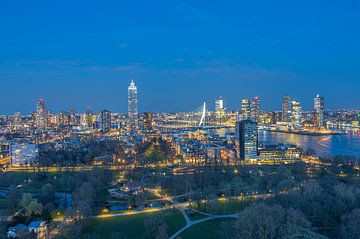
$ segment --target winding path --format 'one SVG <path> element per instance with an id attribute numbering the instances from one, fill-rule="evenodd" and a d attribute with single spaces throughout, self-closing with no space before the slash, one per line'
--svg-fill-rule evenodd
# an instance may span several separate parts
<path id="1" fill-rule="evenodd" d="M 212 220 L 227 218 L 234 218 L 234 219 L 238 218 L 239 214 L 239 213 L 234 214 L 218 215 L 213 215 L 203 212 L 193 209 L 195 211 L 201 214 L 208 216 L 208 217 L 192 221 L 187 214 L 184 206 L 180 206 L 176 207 L 178 208 L 184 217 L 186 221 L 186 226 L 185 226 L 179 230 L 168 239 L 174 239 L 178 236 L 183 232 L 189 228 L 197 224 Z"/>

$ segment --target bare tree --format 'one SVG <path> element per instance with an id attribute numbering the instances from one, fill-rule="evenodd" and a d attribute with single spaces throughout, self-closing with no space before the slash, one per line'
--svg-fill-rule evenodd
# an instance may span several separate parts
<path id="1" fill-rule="evenodd" d="M 348 213 L 343 216 L 342 215 L 341 234 L 341 238 L 345 239 L 360 238 L 360 209 L 357 208 Z"/>

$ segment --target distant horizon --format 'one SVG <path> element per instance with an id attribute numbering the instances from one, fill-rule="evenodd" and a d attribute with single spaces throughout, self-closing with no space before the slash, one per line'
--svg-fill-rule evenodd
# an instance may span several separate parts
<path id="1" fill-rule="evenodd" d="M 11 113 L 6 113 L 0 112 L 0 115 L 5 115 L 9 116 L 13 115 L 18 112 L 24 115 L 31 115 L 36 109 L 36 104 L 40 99 L 44 99 L 47 109 L 53 114 L 58 114 L 59 112 L 72 110 L 73 109 L 78 113 L 85 113 L 88 108 L 90 107 L 93 113 L 99 113 L 103 110 L 110 110 L 112 113 L 127 114 L 127 111 L 115 111 L 109 108 L 97 108 L 93 106 L 89 105 L 84 109 L 80 109 L 73 107 L 53 111 L 50 104 L 49 106 L 47 99 L 43 97 L 36 100 L 32 111 L 27 112 L 15 111 Z M 200 103 L 198 107 L 192 110 L 186 111 L 161 111 L 139 110 L 139 113 L 149 112 L 156 113 L 176 113 L 189 112 L 193 112 L 202 106 L 203 102 L 198 102 Z M 360 108 L 332 108 L 326 106 L 326 97 L 325 100 L 325 110 L 360 110 Z M 221 98 L 224 100 L 225 107 L 226 111 L 231 112 L 235 112 L 241 110 L 240 100 L 246 98 L 241 98 L 239 101 L 239 107 L 236 109 L 231 109 L 226 107 L 226 102 L 222 96 Z M 220 97 L 216 98 L 209 105 L 209 102 L 206 102 L 207 111 L 212 112 L 214 111 L 214 106 L 215 100 L 220 98 Z M 262 107 L 260 109 L 268 112 L 272 111 L 281 112 L 281 103 L 277 109 L 270 109 Z M 310 111 L 314 108 L 306 108 L 302 107 L 303 111 Z M 261 101 L 261 96 L 253 96 L 255 97 L 259 97 Z M 291 98 L 291 101 L 298 99 Z M 300 101 L 301 105 L 304 103 Z M 251 99 L 252 97 L 245 99 Z M 281 101 L 281 96 L 280 99 Z M 127 105 L 127 100 L 126 103 Z M 141 102 L 140 103 L 141 106 Z"/>
<path id="2" fill-rule="evenodd" d="M 282 95 L 290 95 L 293 99 L 301 101 L 304 109 L 311 109 L 313 98 L 318 93 L 326 98 L 326 107 L 335 109 L 346 108 L 360 108 L 360 98 L 358 94 L 360 87 L 360 27 L 360 2 L 354 1 L 317 2 L 306 0 L 299 2 L 281 0 L 273 2 L 261 0 L 256 2 L 231 0 L 226 3 L 203 1 L 161 1 L 144 0 L 139 4 L 135 2 L 120 2 L 111 0 L 104 3 L 80 0 L 75 2 L 66 0 L 56 3 L 35 0 L 31 1 L 5 1 L 0 4 L 0 84 L 2 90 L 0 96 L 0 113 L 32 112 L 37 99 L 44 97 L 53 112 L 74 108 L 81 110 L 91 105 L 96 110 L 107 108 L 116 112 L 127 112 L 127 87 L 131 79 L 135 80 L 139 88 L 139 110 L 155 112 L 182 112 L 195 110 L 205 100 L 210 106 L 217 97 L 222 96 L 228 109 L 239 109 L 241 98 L 261 97 L 263 109 L 280 109 Z"/>

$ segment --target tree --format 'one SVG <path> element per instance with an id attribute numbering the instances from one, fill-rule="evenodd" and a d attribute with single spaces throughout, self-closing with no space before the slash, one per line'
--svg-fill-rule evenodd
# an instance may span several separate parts
<path id="1" fill-rule="evenodd" d="M 315 180 L 310 180 L 306 182 L 305 182 L 303 186 L 303 194 L 305 198 L 309 200 L 313 200 L 317 198 L 321 193 L 322 188 L 319 185 Z"/>
<path id="2" fill-rule="evenodd" d="M 27 216 L 36 215 L 41 215 L 43 209 L 43 205 L 36 200 L 38 199 L 33 199 L 32 195 L 28 193 L 24 193 L 20 202 L 20 206 L 25 210 Z"/>
<path id="3" fill-rule="evenodd" d="M 7 222 L 8 212 L 5 210 L 1 210 L 0 213 L 0 239 L 4 239 L 6 238 L 5 234 L 6 236 L 7 228 Z"/>
<path id="4" fill-rule="evenodd" d="M 345 203 L 348 207 L 352 207 L 358 199 L 360 196 L 360 190 L 351 185 L 349 186 L 348 186 L 343 183 L 340 183 L 334 186 L 334 192 L 336 197 L 337 197 Z"/>
<path id="5" fill-rule="evenodd" d="M 110 235 L 110 239 L 122 239 L 123 237 L 121 233 L 119 232 L 112 232 Z"/>
<path id="6" fill-rule="evenodd" d="M 55 201 L 55 194 L 54 189 L 52 184 L 48 183 L 42 187 L 41 202 L 44 204 L 51 203 Z"/>
<path id="7" fill-rule="evenodd" d="M 168 228 L 164 220 L 163 219 L 160 215 L 154 215 L 145 220 L 144 224 L 145 228 L 145 233 L 147 237 L 152 238 L 163 239 L 168 238 L 168 236 L 167 232 Z"/>
<path id="8" fill-rule="evenodd" d="M 24 193 L 22 196 L 22 198 L 20 202 L 20 206 L 23 208 L 27 208 L 29 204 L 33 201 L 33 198 L 31 194 L 29 193 Z"/>
<path id="9" fill-rule="evenodd" d="M 167 232 L 168 229 L 166 224 L 164 223 L 162 223 L 158 228 L 157 230 L 156 239 L 168 239 L 169 237 L 168 233 Z"/>
<path id="10" fill-rule="evenodd" d="M 86 218 L 92 214 L 92 209 L 94 205 L 95 191 L 93 187 L 90 183 L 82 183 L 80 187 L 74 192 L 74 205 L 77 217 L 77 219 L 82 219 Z"/>
<path id="11" fill-rule="evenodd" d="M 296 210 L 292 208 L 285 210 L 284 216 L 282 224 L 280 227 L 279 235 L 283 236 L 281 237 L 287 238 L 287 237 L 295 234 L 301 230 L 303 231 L 306 230 L 310 230 L 311 226 L 311 224 L 305 217 L 301 211 Z"/>
<path id="12" fill-rule="evenodd" d="M 342 215 L 341 232 L 341 238 L 345 239 L 360 238 L 360 209 L 358 208 L 357 208 L 348 213 L 343 216 Z"/>
<path id="13" fill-rule="evenodd" d="M 9 202 L 9 206 L 8 208 L 11 212 L 15 212 L 18 208 L 20 203 L 21 197 L 21 190 L 17 188 L 13 187 L 11 187 L 7 196 L 8 202 Z"/>
<path id="14" fill-rule="evenodd" d="M 28 205 L 26 209 L 27 215 L 31 215 L 33 214 L 38 216 L 41 215 L 41 214 L 43 210 L 43 205 L 36 200 L 32 200 L 34 201 L 31 201 L 29 205 Z"/>
<path id="15" fill-rule="evenodd" d="M 269 206 L 262 203 L 259 204 L 255 204 L 245 209 L 240 215 L 235 225 L 236 234 L 236 238 L 263 239 L 269 239 L 276 238 L 278 228 L 281 222 L 280 222 L 282 211 L 280 206 Z"/>
<path id="16" fill-rule="evenodd" d="M 235 237 L 238 238 L 261 239 L 286 238 L 300 231 L 311 231 L 310 223 L 301 212 L 291 208 L 289 209 L 285 209 L 278 205 L 267 205 L 263 203 L 255 204 L 245 209 L 240 215 L 238 219 L 235 223 Z"/>

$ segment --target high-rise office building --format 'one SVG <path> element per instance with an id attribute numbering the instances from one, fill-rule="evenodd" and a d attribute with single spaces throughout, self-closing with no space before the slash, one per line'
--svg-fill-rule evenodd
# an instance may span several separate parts
<path id="1" fill-rule="evenodd" d="M 131 82 L 128 88 L 128 115 L 130 119 L 130 129 L 133 130 L 137 128 L 138 109 L 138 93 L 137 88 L 133 79 Z"/>
<path id="2" fill-rule="evenodd" d="M 85 126 L 88 128 L 94 128 L 93 116 L 91 107 L 88 107 L 86 111 L 85 118 Z"/>
<path id="3" fill-rule="evenodd" d="M 70 117 L 69 112 L 65 111 L 60 111 L 58 115 L 58 121 L 59 125 L 63 127 L 64 126 L 69 126 L 70 124 Z"/>
<path id="4" fill-rule="evenodd" d="M 322 97 L 318 93 L 314 99 L 314 126 L 319 129 L 325 125 L 324 114 L 324 97 Z"/>
<path id="5" fill-rule="evenodd" d="M 222 114 L 224 110 L 224 101 L 220 96 L 220 98 L 215 100 L 215 113 L 218 115 Z"/>
<path id="6" fill-rule="evenodd" d="M 224 101 L 220 96 L 220 98 L 215 100 L 215 114 L 216 122 L 219 124 L 221 124 L 223 118 L 225 113 L 224 102 Z"/>
<path id="7" fill-rule="evenodd" d="M 71 109 L 70 111 L 69 109 L 69 122 L 71 126 L 75 126 L 79 125 L 80 121 L 79 123 L 79 119 L 77 115 L 76 116 L 76 111 L 75 109 Z"/>
<path id="8" fill-rule="evenodd" d="M 101 130 L 105 132 L 110 131 L 111 127 L 111 111 L 107 110 L 103 110 L 101 113 Z"/>
<path id="9" fill-rule="evenodd" d="M 236 148 L 236 152 L 238 159 L 243 160 L 247 160 L 256 159 L 258 155 L 258 130 L 257 123 L 251 120 L 241 120 L 236 123 L 236 142 L 235 144 Z"/>
<path id="10" fill-rule="evenodd" d="M 292 101 L 292 112 L 291 116 L 293 125 L 295 129 L 301 129 L 302 127 L 302 112 L 301 103 L 298 101 Z"/>
<path id="11" fill-rule="evenodd" d="M 242 99 L 241 104 L 240 119 L 242 120 L 246 120 L 250 118 L 250 100 L 248 99 Z"/>
<path id="12" fill-rule="evenodd" d="M 131 82 L 128 88 L 128 114 L 130 118 L 137 118 L 138 114 L 138 93 L 137 88 L 133 79 Z"/>
<path id="13" fill-rule="evenodd" d="M 250 115 L 251 119 L 255 121 L 255 122 L 259 122 L 260 112 L 260 97 L 257 96 L 253 98 L 250 102 Z"/>
<path id="14" fill-rule="evenodd" d="M 48 111 L 47 111 L 45 102 L 43 98 L 42 98 L 38 100 L 35 116 L 35 125 L 37 129 L 41 130 L 45 130 L 47 126 L 48 120 Z"/>
<path id="15" fill-rule="evenodd" d="M 282 120 L 285 122 L 290 122 L 291 120 L 291 114 L 292 114 L 291 110 L 292 104 L 291 105 L 291 100 L 290 96 L 283 96 L 282 99 Z"/>

